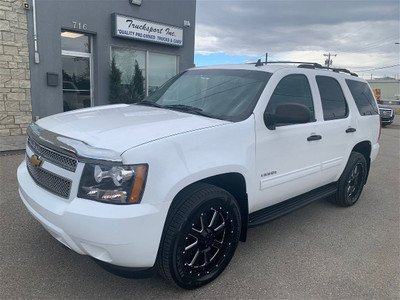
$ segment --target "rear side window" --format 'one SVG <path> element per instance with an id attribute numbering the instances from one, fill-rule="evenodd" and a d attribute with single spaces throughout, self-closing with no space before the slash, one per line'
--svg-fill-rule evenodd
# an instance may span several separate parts
<path id="1" fill-rule="evenodd" d="M 375 99 L 367 83 L 346 79 L 346 82 L 354 99 L 360 114 L 360 115 L 364 116 L 369 115 L 377 115 L 378 111 L 377 106 L 375 102 Z"/>
<path id="2" fill-rule="evenodd" d="M 323 110 L 324 120 L 332 120 L 337 119 L 346 118 L 348 114 L 348 107 L 341 87 L 337 80 L 331 77 L 325 76 L 316 76 L 316 80 L 321 98 L 322 106 Z"/>
<path id="3" fill-rule="evenodd" d="M 314 113 L 314 107 L 310 88 L 308 80 L 306 76 L 298 74 L 290 75 L 283 78 L 278 84 L 273 93 L 267 106 L 266 112 L 274 113 L 277 106 L 281 104 L 291 103 L 302 104 L 309 108 L 311 112 L 311 121 L 315 120 Z"/>

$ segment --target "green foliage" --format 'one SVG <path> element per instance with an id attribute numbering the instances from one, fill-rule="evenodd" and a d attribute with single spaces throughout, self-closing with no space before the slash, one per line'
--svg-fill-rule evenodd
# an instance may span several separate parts
<path id="1" fill-rule="evenodd" d="M 132 79 L 131 78 L 130 86 L 131 94 L 130 94 L 132 102 L 137 102 L 143 99 L 144 97 L 144 78 L 142 74 L 142 70 L 140 69 L 137 61 L 135 59 L 135 66 L 134 75 Z"/>
<path id="2" fill-rule="evenodd" d="M 118 69 L 116 65 L 115 58 L 113 57 L 112 59 L 110 76 L 109 77 L 110 82 L 109 91 L 109 102 L 113 104 L 119 103 L 123 102 L 122 95 L 121 75 L 122 75 L 120 70 Z"/>
<path id="3" fill-rule="evenodd" d="M 122 79 L 121 81 L 122 74 L 116 65 L 114 57 L 112 60 L 110 78 L 110 103 L 134 103 L 139 101 L 143 99 L 145 95 L 144 86 L 144 79 L 142 71 L 139 67 L 138 62 L 135 60 L 134 74 L 131 79 L 129 84 L 122 84 Z"/>

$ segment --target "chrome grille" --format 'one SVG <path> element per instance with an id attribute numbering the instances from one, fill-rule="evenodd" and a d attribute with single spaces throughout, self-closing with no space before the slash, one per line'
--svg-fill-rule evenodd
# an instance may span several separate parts
<path id="1" fill-rule="evenodd" d="M 392 115 L 392 110 L 382 110 L 384 109 L 380 110 L 382 116 L 391 117 Z"/>
<path id="2" fill-rule="evenodd" d="M 77 164 L 77 160 L 73 158 L 67 156 L 50 149 L 42 146 L 40 145 L 32 139 L 28 137 L 28 144 L 32 151 L 36 154 L 40 156 L 44 159 L 51 162 L 56 165 L 64 169 L 74 172 L 76 171 Z"/>
<path id="3" fill-rule="evenodd" d="M 26 155 L 26 162 L 28 170 L 31 176 L 37 184 L 52 193 L 64 198 L 69 198 L 71 188 L 72 184 L 72 181 L 63 177 L 57 175 L 40 167 L 36 167 L 31 163 L 30 158 Z"/>

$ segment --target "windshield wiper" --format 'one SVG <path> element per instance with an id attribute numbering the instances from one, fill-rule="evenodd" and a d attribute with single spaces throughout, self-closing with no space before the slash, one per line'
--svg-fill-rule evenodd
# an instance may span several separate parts
<path id="1" fill-rule="evenodd" d="M 194 114 L 208 117 L 212 117 L 211 115 L 204 112 L 203 111 L 201 108 L 191 106 L 180 104 L 173 104 L 175 105 L 170 105 L 160 106 L 161 108 L 165 108 L 169 109 L 176 110 L 180 111 Z"/>
<path id="2" fill-rule="evenodd" d="M 138 105 L 150 106 L 155 107 L 162 107 L 162 106 L 154 102 L 150 101 L 142 101 L 135 103 Z"/>
<path id="3" fill-rule="evenodd" d="M 212 117 L 211 115 L 206 113 L 200 108 L 195 107 L 181 104 L 167 105 L 161 105 L 151 101 L 148 101 L 144 100 L 146 101 L 137 102 L 136 105 L 152 106 L 153 107 L 169 109 L 176 110 L 180 111 L 194 114 L 208 117 Z"/>

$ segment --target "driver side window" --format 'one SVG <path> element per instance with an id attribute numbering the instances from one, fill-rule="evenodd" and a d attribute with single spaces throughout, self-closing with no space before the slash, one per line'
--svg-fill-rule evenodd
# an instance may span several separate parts
<path id="1" fill-rule="evenodd" d="M 315 117 L 313 101 L 309 84 L 307 77 L 305 75 L 297 74 L 289 75 L 285 77 L 279 82 L 274 91 L 267 105 L 266 112 L 275 113 L 276 106 L 283 104 L 292 103 L 305 105 L 310 110 L 311 114 L 310 122 L 315 121 Z"/>

